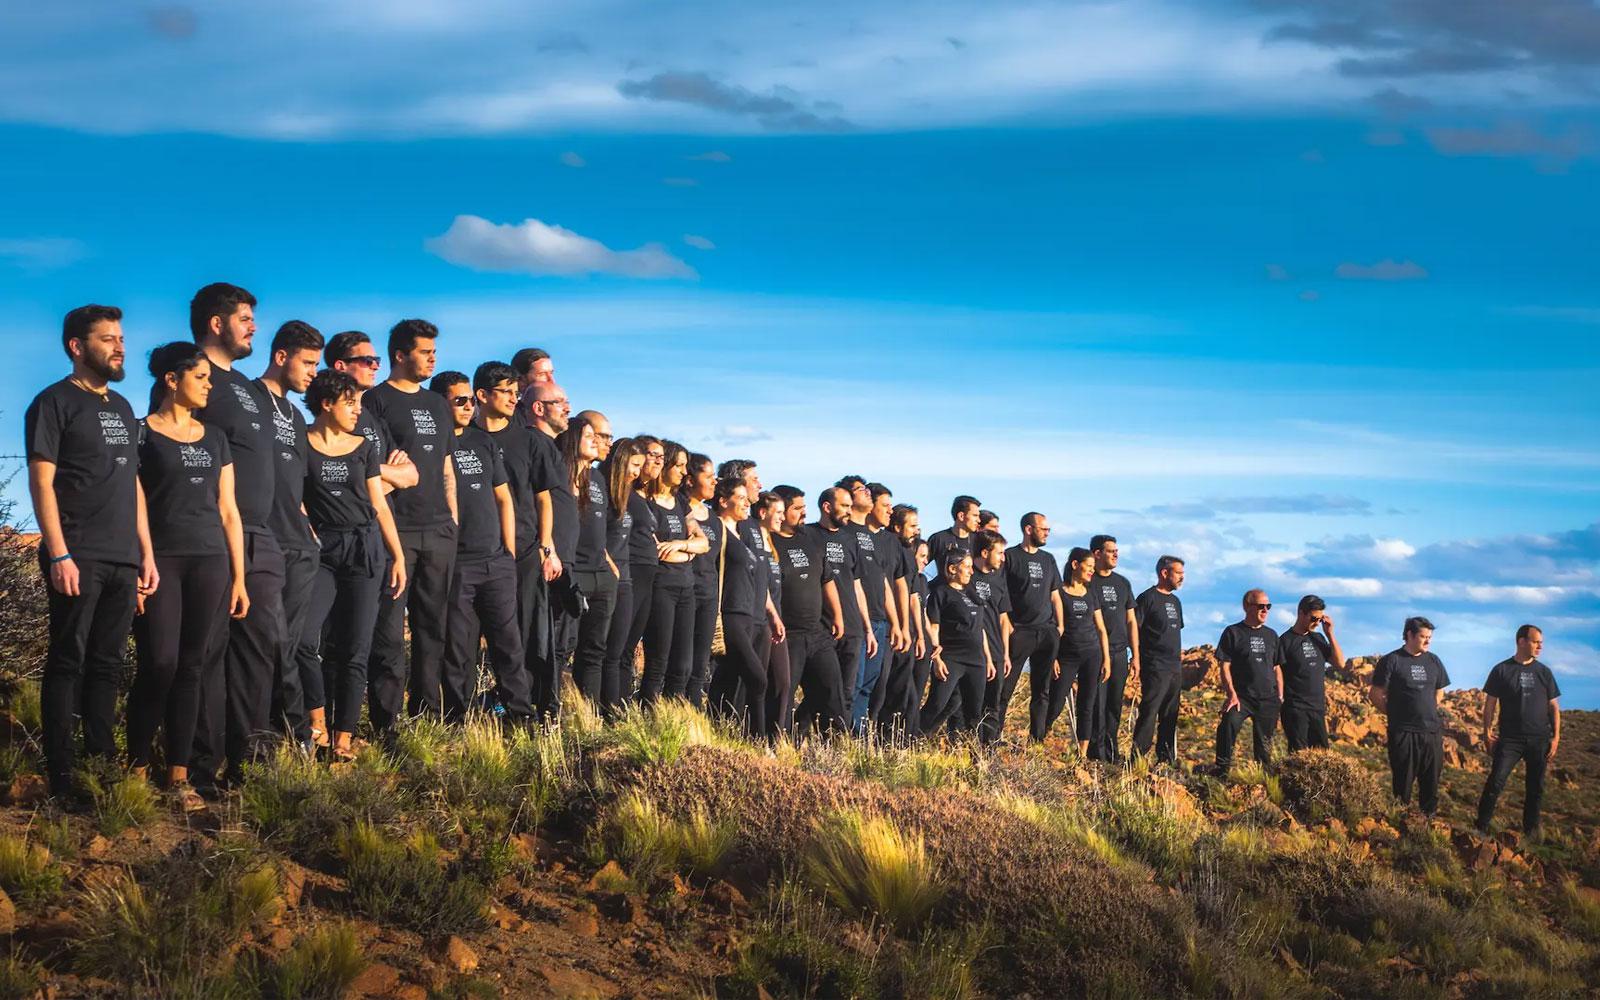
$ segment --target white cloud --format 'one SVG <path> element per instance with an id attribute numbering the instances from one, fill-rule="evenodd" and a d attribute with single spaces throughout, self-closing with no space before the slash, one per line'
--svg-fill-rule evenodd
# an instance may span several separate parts
<path id="1" fill-rule="evenodd" d="M 723 163 L 727 163 L 732 161 L 731 155 L 721 150 L 712 150 L 702 153 L 693 155 L 687 158 L 696 161 Z"/>
<path id="2" fill-rule="evenodd" d="M 683 242 L 688 245 L 697 249 L 704 250 L 711 250 L 715 249 L 715 245 L 713 241 L 706 237 L 693 234 L 685 234 L 683 237 Z"/>
<path id="3" fill-rule="evenodd" d="M 559 160 L 563 165 L 574 168 L 581 168 L 586 166 L 586 160 L 579 154 L 573 151 L 566 151 L 560 154 Z"/>
<path id="4" fill-rule="evenodd" d="M 746 444 L 772 440 L 772 435 L 766 431 L 750 425 L 738 424 L 727 424 L 710 433 L 711 440 L 729 447 L 736 447 Z"/>
<path id="5" fill-rule="evenodd" d="M 606 274 L 644 279 L 697 278 L 695 270 L 654 242 L 632 250 L 615 251 L 599 241 L 560 226 L 529 218 L 518 224 L 498 224 L 474 215 L 459 215 L 445 233 L 424 242 L 427 250 L 447 261 L 476 270 L 567 276 Z"/>
<path id="6" fill-rule="evenodd" d="M 1337 277 L 1348 280 L 1366 280 L 1388 282 L 1426 279 L 1430 274 L 1424 267 L 1410 260 L 1399 262 L 1387 258 L 1369 265 L 1347 262 L 1339 264 L 1335 271 Z"/>
<path id="7" fill-rule="evenodd" d="M 39 271 L 52 270 L 68 266 L 88 256 L 87 246 L 75 239 L 52 237 L 36 237 L 32 238 L 0 238 L 0 262 L 7 263 L 27 271 Z"/>
<path id="8" fill-rule="evenodd" d="M 1387 561 L 1398 561 L 1410 558 L 1416 553 L 1416 549 L 1401 538 L 1381 538 L 1375 540 L 1372 547 L 1374 553 L 1379 559 Z"/>

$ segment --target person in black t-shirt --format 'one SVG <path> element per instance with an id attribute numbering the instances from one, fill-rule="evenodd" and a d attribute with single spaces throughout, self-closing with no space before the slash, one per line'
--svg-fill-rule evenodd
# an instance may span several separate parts
<path id="1" fill-rule="evenodd" d="M 635 487 L 645 466 L 645 444 L 636 438 L 621 438 L 615 440 L 607 457 L 600 467 L 607 498 L 607 554 L 617 574 L 614 606 L 605 641 L 604 655 L 597 675 L 588 674 L 588 659 L 580 671 L 575 664 L 575 679 L 581 692 L 599 707 L 604 718 L 613 718 L 632 691 L 632 664 L 624 670 L 623 659 L 632 622 L 633 603 L 633 575 L 636 568 L 631 553 L 634 530 L 633 503 L 637 497 Z"/>
<path id="2" fill-rule="evenodd" d="M 330 338 L 324 351 L 325 368 L 350 375 L 358 387 L 361 398 L 377 385 L 377 374 L 382 362 L 376 347 L 366 333 L 353 330 L 341 332 Z M 396 448 L 386 428 L 364 407 L 358 419 L 357 431 L 369 440 L 379 452 L 382 461 L 381 470 L 386 495 L 398 490 L 411 489 L 419 484 L 418 469 L 404 450 Z"/>
<path id="3" fill-rule="evenodd" d="M 1067 555 L 1067 579 L 1059 593 L 1064 624 L 1059 651 L 1048 679 L 1035 675 L 1032 692 L 1030 737 L 1042 742 L 1063 710 L 1068 689 L 1075 688 L 1075 730 L 1080 754 L 1092 758 L 1095 749 L 1092 737 L 1103 714 L 1101 703 L 1111 668 L 1109 647 L 1094 557 L 1090 550 L 1075 546 Z"/>
<path id="4" fill-rule="evenodd" d="M 681 503 L 687 515 L 707 538 L 708 552 L 690 562 L 690 570 L 694 584 L 694 643 L 691 670 L 682 692 L 667 691 L 669 695 L 682 694 L 693 706 L 703 706 L 711 668 L 711 650 L 715 625 L 719 615 L 720 599 L 717 573 L 721 543 L 721 523 L 712 505 L 717 481 L 712 460 L 702 453 L 690 453 L 688 473 L 679 491 Z"/>
<path id="5" fill-rule="evenodd" d="M 979 717 L 976 721 L 980 741 L 986 745 L 998 740 L 1004 720 L 999 707 L 1002 686 L 1015 669 L 1010 660 L 1009 650 L 1012 629 L 1009 589 L 1004 578 L 1005 540 L 998 532 L 981 530 L 973 535 L 974 572 L 967 590 L 971 597 L 983 607 L 985 616 L 985 631 L 995 672 L 986 684 L 983 702 L 977 709 Z"/>
<path id="6" fill-rule="evenodd" d="M 139 651 L 138 669 L 128 700 L 128 754 L 135 775 L 147 776 L 155 732 L 164 727 L 169 790 L 178 806 L 188 812 L 204 810 L 204 802 L 188 782 L 188 768 L 200 706 L 202 679 L 220 664 L 212 655 L 229 617 L 240 620 L 248 611 L 243 534 L 234 494 L 234 465 L 226 437 L 219 428 L 203 426 L 193 414 L 204 407 L 211 392 L 210 365 L 197 345 L 180 341 L 157 348 L 151 355 L 150 370 L 159 402 L 140 427 L 139 474 L 148 503 L 150 537 L 164 585 L 146 598 L 134 628 Z"/>
<path id="7" fill-rule="evenodd" d="M 720 616 L 725 648 L 718 660 L 709 688 L 709 699 L 712 709 L 742 719 L 746 736 L 765 738 L 769 735 L 766 717 L 768 676 L 764 646 L 769 643 L 766 621 L 769 604 L 768 567 L 765 556 L 753 552 L 739 536 L 739 526 L 750 517 L 750 503 L 741 477 L 717 480 L 714 494 L 720 527 L 718 548 L 711 554 L 719 558 Z"/>
<path id="8" fill-rule="evenodd" d="M 286 398 L 291 393 L 304 393 L 315 373 L 325 342 L 320 332 L 305 322 L 293 319 L 280 326 L 273 339 L 268 367 L 256 381 L 273 409 L 275 486 L 270 526 L 283 553 L 285 566 L 284 613 L 287 637 L 275 677 L 272 716 L 275 725 L 282 725 L 302 747 L 328 746 L 320 667 L 311 651 L 303 649 L 297 638 L 303 631 L 319 559 L 319 548 L 304 511 L 302 501 L 306 464 L 306 422 L 300 408 Z"/>
<path id="9" fill-rule="evenodd" d="M 839 584 L 829 565 L 823 538 L 805 527 L 806 507 L 803 492 L 790 485 L 778 485 L 773 490 L 785 503 L 780 531 L 770 538 L 781 567 L 781 615 L 787 631 L 791 686 L 794 692 L 804 690 L 804 700 L 798 703 L 794 723 L 802 736 L 816 719 L 825 735 L 848 724 L 836 644 L 846 633 Z"/>
<path id="10" fill-rule="evenodd" d="M 1047 688 L 1051 675 L 1060 672 L 1055 661 L 1064 624 L 1061 594 L 1062 580 L 1055 560 L 1044 548 L 1051 531 L 1048 519 L 1040 512 L 1028 512 L 1021 520 L 1022 541 L 1004 552 L 1004 579 L 1010 601 L 1012 629 L 1008 650 L 1011 669 L 996 688 L 997 698 L 991 709 L 990 718 L 995 721 L 994 738 L 1000 737 L 999 723 L 1003 722 L 1025 664 L 1029 671 L 1031 688 L 1035 696 Z"/>
<path id="11" fill-rule="evenodd" d="M 936 579 L 942 579 L 945 556 L 952 550 L 958 548 L 966 552 L 971 553 L 971 536 L 978 528 L 981 504 L 975 497 L 963 495 L 955 498 L 951 508 L 953 523 L 952 527 L 938 531 L 928 538 L 930 564 L 935 567 Z"/>
<path id="12" fill-rule="evenodd" d="M 1443 758 L 1442 733 L 1437 708 L 1438 691 L 1451 683 L 1444 666 L 1437 656 L 1428 651 L 1434 628 L 1429 620 L 1420 616 L 1408 618 L 1403 629 L 1404 645 L 1381 658 L 1375 668 L 1368 694 L 1373 703 L 1388 716 L 1388 754 L 1396 799 L 1409 806 L 1413 782 L 1418 786 L 1418 805 L 1424 815 L 1431 818 L 1436 810 Z"/>
<path id="13" fill-rule="evenodd" d="M 48 647 L 41 684 L 41 709 L 46 770 L 52 795 L 71 793 L 78 717 L 82 717 L 85 751 L 95 758 L 115 754 L 115 713 L 127 636 L 138 596 L 154 594 L 160 580 L 147 529 L 145 496 L 137 475 L 136 420 L 127 400 L 109 387 L 125 376 L 120 308 L 88 304 L 65 314 L 61 343 L 72 364 L 72 374 L 39 392 L 25 413 L 25 448 L 34 518 L 41 535 L 39 559 L 49 601 Z"/>
<path id="14" fill-rule="evenodd" d="M 1344 661 L 1325 602 L 1317 595 L 1305 595 L 1298 603 L 1296 623 L 1278 638 L 1278 660 L 1283 682 L 1282 723 L 1291 753 L 1310 747 L 1327 748 L 1325 676 L 1328 667 L 1343 668 Z M 1322 636 L 1315 633 L 1317 627 L 1323 628 Z"/>
<path id="15" fill-rule="evenodd" d="M 387 352 L 391 367 L 390 379 L 365 393 L 361 406 L 383 427 L 396 448 L 404 451 L 418 469 L 418 485 L 391 494 L 390 502 L 406 559 L 409 583 L 404 599 L 381 597 L 369 668 L 371 723 L 386 738 L 402 713 L 443 717 L 442 673 L 450 592 L 458 538 L 456 482 L 452 457 L 454 440 L 450 407 L 438 394 L 425 391 L 421 384 L 435 373 L 437 328 L 425 319 L 401 320 L 390 330 Z M 406 633 L 410 633 L 408 666 Z"/>
<path id="16" fill-rule="evenodd" d="M 770 740 L 789 730 L 792 721 L 793 690 L 787 631 L 782 615 L 782 567 L 773 540 L 782 527 L 785 505 L 783 498 L 774 492 L 762 492 L 754 506 L 743 537 L 752 553 L 766 564 L 766 617 L 764 662 L 767 678 L 767 734 Z M 751 475 L 737 477 L 748 486 Z"/>
<path id="17" fill-rule="evenodd" d="M 480 640 L 485 641 L 505 727 L 525 725 L 532 716 L 518 611 L 515 564 L 516 517 L 501 450 L 487 433 L 472 424 L 476 401 L 465 373 L 450 371 L 435 375 L 428 389 L 444 398 L 452 412 L 454 442 L 451 459 L 454 470 L 459 527 L 450 591 L 442 679 L 442 702 L 445 721 L 460 722 L 476 701 Z"/>
<path id="18" fill-rule="evenodd" d="M 1175 592 L 1184 582 L 1185 565 L 1182 559 L 1164 554 L 1157 562 L 1157 584 L 1139 595 L 1135 605 L 1141 657 L 1141 697 L 1133 741 L 1134 750 L 1142 755 L 1149 754 L 1153 743 L 1157 760 L 1176 765 L 1176 739 L 1181 693 L 1181 633 L 1184 623 L 1182 605 Z"/>
<path id="19" fill-rule="evenodd" d="M 897 504 L 892 507 L 888 517 L 888 527 L 883 536 L 887 548 L 898 564 L 894 571 L 895 597 L 900 606 L 901 645 L 893 649 L 886 661 L 885 675 L 879 686 L 882 700 L 875 700 L 873 714 L 881 735 L 888 737 L 911 732 L 908 725 L 913 701 L 920 707 L 921 691 L 914 691 L 917 661 L 926 655 L 926 636 L 922 626 L 920 595 L 926 582 L 916 564 L 914 549 L 919 540 L 920 516 L 917 508 L 909 504 Z"/>
<path id="20" fill-rule="evenodd" d="M 949 550 L 946 555 L 943 579 L 930 588 L 927 608 L 929 632 L 933 650 L 934 680 L 920 714 L 921 734 L 936 732 L 962 705 L 969 706 L 962 714 L 962 727 L 973 732 L 980 717 L 985 687 L 999 672 L 992 658 L 985 615 L 981 604 L 967 591 L 973 575 L 971 555 L 958 550 Z"/>
<path id="21" fill-rule="evenodd" d="M 1525 761 L 1525 791 L 1522 831 L 1533 840 L 1540 836 L 1540 816 L 1546 770 L 1559 748 L 1561 729 L 1560 690 L 1552 671 L 1537 658 L 1542 649 L 1542 629 L 1526 623 L 1516 633 L 1516 653 L 1493 667 L 1484 685 L 1484 738 L 1491 755 L 1491 764 L 1479 804 L 1475 826 L 1478 832 L 1487 837 L 1497 801 L 1518 761 Z M 1499 720 L 1498 737 L 1493 730 L 1497 715 Z"/>
<path id="22" fill-rule="evenodd" d="M 662 475 L 653 485 L 648 505 L 654 520 L 658 565 L 644 638 L 645 662 L 638 695 L 639 701 L 648 708 L 664 694 L 681 694 L 685 688 L 692 666 L 694 642 L 694 596 L 692 575 L 689 564 L 694 557 L 710 549 L 706 537 L 688 515 L 678 491 L 688 474 L 688 451 L 675 441 L 663 441 L 664 458 Z"/>
<path id="23" fill-rule="evenodd" d="M 818 495 L 819 515 L 816 522 L 802 529 L 814 536 L 826 559 L 829 571 L 837 584 L 843 617 L 844 635 L 837 640 L 835 655 L 839 662 L 845 713 L 848 721 L 853 707 L 856 684 L 865 657 L 876 653 L 876 640 L 868 627 L 869 612 L 863 584 L 863 555 L 857 547 L 855 533 L 849 529 L 851 501 L 849 492 L 841 487 L 827 487 Z M 803 729 L 808 727 L 812 717 L 807 705 L 800 705 L 796 718 Z"/>
<path id="24" fill-rule="evenodd" d="M 1252 722 L 1254 758 L 1263 764 L 1271 763 L 1271 743 L 1277 727 L 1283 692 L 1282 670 L 1279 666 L 1279 636 L 1265 623 L 1272 603 L 1264 590 L 1252 589 L 1243 596 L 1244 620 L 1226 627 L 1216 647 L 1225 699 L 1216 734 L 1216 765 L 1219 773 L 1225 775 L 1230 768 L 1238 733 L 1247 719 Z"/>
<path id="25" fill-rule="evenodd" d="M 580 613 L 570 565 L 575 557 L 579 529 L 577 500 L 556 439 L 570 426 L 570 404 L 563 388 L 550 380 L 534 383 L 525 394 L 522 409 L 528 414 L 529 438 L 533 444 L 535 465 L 546 470 L 541 479 L 550 485 L 544 494 L 549 510 L 550 537 L 548 545 L 541 540 L 542 571 L 532 593 L 532 616 L 525 657 L 532 684 L 534 706 L 541 720 L 554 720 L 559 716 L 562 673 L 565 655 L 570 653 L 576 638 L 577 620 Z"/>
<path id="26" fill-rule="evenodd" d="M 576 491 L 580 531 L 569 572 L 586 601 L 576 627 L 572 672 L 580 690 L 589 689 L 591 699 L 598 702 L 602 665 L 606 654 L 609 632 L 617 601 L 619 570 L 609 553 L 610 500 L 606 478 L 594 464 L 603 451 L 611 450 L 609 421 L 597 411 L 585 411 L 576 416 L 557 441 L 570 488 Z M 602 448 L 602 429 L 606 439 Z"/>
<path id="27" fill-rule="evenodd" d="M 1101 694 L 1102 717 L 1091 734 L 1091 757 L 1115 763 L 1121 762 L 1120 732 L 1124 709 L 1126 684 L 1131 677 L 1137 677 L 1140 669 L 1139 632 L 1135 612 L 1133 591 L 1126 577 L 1114 571 L 1120 559 L 1119 543 L 1113 535 L 1099 534 L 1091 538 L 1089 547 L 1096 565 L 1096 577 L 1090 584 L 1096 592 L 1107 634 L 1111 661 L 1111 672 Z"/>
<path id="28" fill-rule="evenodd" d="M 381 593 L 394 600 L 403 593 L 407 580 L 405 554 L 384 490 L 382 450 L 357 430 L 362 408 L 360 387 L 352 376 L 340 370 L 319 372 L 307 389 L 304 402 L 314 421 L 307 435 L 307 469 L 303 493 L 306 512 L 319 540 L 320 558 L 311 604 L 299 642 L 320 653 L 331 738 L 331 755 L 340 760 L 354 759 L 353 737 L 368 695 L 367 669 Z"/>

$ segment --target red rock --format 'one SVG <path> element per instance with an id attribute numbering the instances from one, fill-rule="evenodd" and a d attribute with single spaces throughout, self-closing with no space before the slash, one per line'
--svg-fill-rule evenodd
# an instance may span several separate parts
<path id="1" fill-rule="evenodd" d="M 732 910 L 742 910 L 748 908 L 748 902 L 740 891 L 728 882 L 719 880 L 711 885 L 706 891 L 706 899 L 717 906 Z"/>
<path id="2" fill-rule="evenodd" d="M 357 996 L 379 996 L 391 993 L 401 980 L 399 974 L 393 967 L 380 963 L 374 963 L 367 966 L 351 985 L 350 990 L 351 994 Z"/>
<path id="3" fill-rule="evenodd" d="M 41 802 L 48 797 L 48 787 L 43 776 L 29 774 L 17 776 L 6 791 L 6 803 L 13 805 L 26 805 Z"/>
<path id="4" fill-rule="evenodd" d="M 9 895 L 0 888 L 0 936 L 8 936 L 15 932 L 17 924 L 17 910 Z"/>
<path id="5" fill-rule="evenodd" d="M 525 922 L 518 914 L 498 904 L 491 903 L 489 909 L 489 916 L 492 923 L 497 927 L 503 930 L 519 930 Z"/>
<path id="6" fill-rule="evenodd" d="M 478 968 L 479 958 L 475 950 L 463 940 L 456 936 L 451 936 L 447 941 L 445 947 L 445 961 L 447 965 L 459 974 L 466 975 L 473 973 Z"/>
<path id="7" fill-rule="evenodd" d="M 599 922 L 593 913 L 585 911 L 578 911 L 570 914 L 562 920 L 562 927 L 569 933 L 579 937 L 592 938 L 597 936 L 599 932 Z"/>

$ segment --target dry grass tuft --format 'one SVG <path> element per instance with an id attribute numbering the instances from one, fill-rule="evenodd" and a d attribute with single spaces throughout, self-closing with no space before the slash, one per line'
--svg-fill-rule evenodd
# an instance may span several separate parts
<path id="1" fill-rule="evenodd" d="M 866 816 L 852 809 L 834 813 L 821 821 L 805 855 L 805 870 L 812 885 L 844 909 L 872 913 L 903 933 L 922 926 L 946 893 L 929 861 L 921 834 L 905 834 L 891 822 L 879 816 Z"/>

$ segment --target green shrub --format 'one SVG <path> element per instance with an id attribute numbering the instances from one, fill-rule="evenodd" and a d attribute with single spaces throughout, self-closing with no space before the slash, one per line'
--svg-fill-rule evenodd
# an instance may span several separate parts
<path id="1" fill-rule="evenodd" d="M 889 820 L 876 816 L 863 816 L 859 811 L 847 810 L 831 814 L 819 824 L 805 854 L 804 867 L 811 884 L 844 909 L 869 911 L 902 931 L 918 927 L 926 920 L 945 893 L 928 860 L 922 836 L 904 834 Z"/>
<path id="2" fill-rule="evenodd" d="M 351 925 L 340 923 L 317 927 L 297 939 L 291 949 L 254 976 L 264 1000 L 340 1000 L 368 963 L 357 935 Z"/>
<path id="3" fill-rule="evenodd" d="M 1127 852 L 1145 862 L 1161 877 L 1168 880 L 1176 879 L 1193 861 L 1193 846 L 1198 833 L 1196 825 L 1171 804 L 1153 794 L 1144 785 L 1125 785 L 1109 794 L 1102 810 L 1111 838 Z"/>
<path id="4" fill-rule="evenodd" d="M 47 973 L 43 966 L 27 959 L 13 947 L 7 956 L 0 960 L 0 1000 L 22 1000 L 36 996 L 42 981 Z"/>
<path id="5" fill-rule="evenodd" d="M 1376 778 L 1366 766 L 1338 751 L 1329 749 L 1308 749 L 1285 757 L 1278 768 L 1284 805 L 1305 823 L 1314 823 L 1329 819 L 1338 819 L 1351 827 L 1362 818 L 1383 814 L 1386 800 Z"/>
<path id="6" fill-rule="evenodd" d="M 787 883 L 772 894 L 767 910 L 740 953 L 735 971 L 728 978 L 729 995 L 752 998 L 766 994 L 782 998 L 877 997 L 875 955 L 864 955 L 845 941 L 846 927 L 839 914 L 795 884 Z"/>
<path id="7" fill-rule="evenodd" d="M 263 763 L 248 765 L 248 778 L 242 790 L 242 811 L 245 822 L 265 840 L 282 847 L 292 856 L 311 863 L 333 860 L 341 832 L 360 821 L 380 826 L 397 825 L 415 805 L 415 790 L 385 763 L 383 755 L 369 748 L 361 753 L 353 767 L 329 770 L 287 745 Z"/>
<path id="8" fill-rule="evenodd" d="M 347 884 L 354 904 L 375 921 L 396 923 L 419 932 L 439 934 L 465 930 L 483 924 L 488 886 L 465 862 L 447 866 L 438 842 L 430 833 L 416 832 L 403 841 L 390 840 L 373 825 L 362 820 L 341 834 L 338 845 L 346 866 Z"/>
<path id="9" fill-rule="evenodd" d="M 42 846 L 12 835 L 0 835 L 0 887 L 20 905 L 37 906 L 51 901 L 59 896 L 65 884 L 65 878 L 59 866 L 53 861 L 50 851 Z"/>
<path id="10" fill-rule="evenodd" d="M 156 789 L 147 779 L 130 774 L 110 776 L 90 770 L 83 772 L 85 786 L 93 798 L 96 827 L 104 836 L 112 837 L 131 827 L 142 827 L 152 822 L 160 813 Z"/>
<path id="11" fill-rule="evenodd" d="M 1600 900 L 1586 892 L 1574 878 L 1562 881 L 1560 899 L 1565 920 L 1564 926 L 1569 927 L 1591 942 L 1600 942 Z"/>

